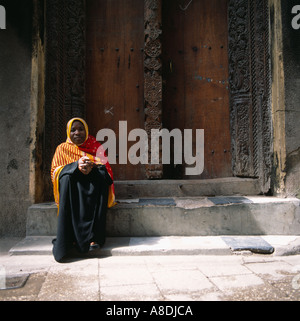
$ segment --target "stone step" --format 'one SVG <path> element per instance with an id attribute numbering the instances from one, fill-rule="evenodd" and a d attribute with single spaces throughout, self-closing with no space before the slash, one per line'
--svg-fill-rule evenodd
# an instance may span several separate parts
<path id="1" fill-rule="evenodd" d="M 300 236 L 280 236 L 268 235 L 266 236 L 216 236 L 180 237 L 176 236 L 164 237 L 108 237 L 104 246 L 101 248 L 83 255 L 96 257 L 106 256 L 167 255 L 224 255 L 256 253 L 260 254 L 285 255 L 294 255 L 300 253 Z M 28 236 L 11 248 L 9 252 L 10 255 L 52 255 L 52 240 L 55 236 Z M 74 251 L 73 256 L 78 257 L 82 255 Z"/>
<path id="2" fill-rule="evenodd" d="M 153 197 L 184 197 L 207 196 L 212 196 L 221 195 L 225 196 L 236 195 L 256 195 L 260 194 L 259 180 L 255 179 L 232 177 L 227 178 L 186 180 L 138 180 L 114 181 L 116 194 L 119 199 Z"/>
<path id="3" fill-rule="evenodd" d="M 107 211 L 107 235 L 111 237 L 120 237 L 195 236 L 242 235 L 300 235 L 300 200 L 296 198 L 281 198 L 261 196 L 220 196 L 218 197 L 172 197 L 123 199 L 115 206 Z M 27 236 L 49 236 L 56 235 L 57 223 L 57 209 L 54 203 L 33 204 L 28 210 L 27 223 Z"/>

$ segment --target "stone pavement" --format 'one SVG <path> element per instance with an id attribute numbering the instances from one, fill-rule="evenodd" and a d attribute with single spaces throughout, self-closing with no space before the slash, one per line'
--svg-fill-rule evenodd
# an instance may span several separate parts
<path id="1" fill-rule="evenodd" d="M 7 251 L 22 239 L 2 239 L 0 243 L 0 286 L 8 288 L 0 291 L 0 301 L 63 301 L 67 300 L 80 301 L 184 301 L 271 300 L 300 301 L 300 255 L 276 256 L 277 255 L 252 254 L 248 251 L 229 255 L 121 255 L 102 257 L 89 256 L 80 258 L 72 258 L 61 264 L 54 261 L 52 255 L 9 255 Z M 8 289 L 15 286 L 22 287 Z"/>

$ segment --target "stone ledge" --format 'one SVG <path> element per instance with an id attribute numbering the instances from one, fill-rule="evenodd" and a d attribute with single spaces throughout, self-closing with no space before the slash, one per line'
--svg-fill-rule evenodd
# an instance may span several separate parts
<path id="1" fill-rule="evenodd" d="M 185 180 L 140 180 L 114 181 L 116 194 L 118 199 L 156 197 L 183 197 L 206 196 L 225 195 L 223 196 L 242 195 L 257 195 L 261 193 L 258 179 L 231 177 L 226 178 Z"/>
<path id="2" fill-rule="evenodd" d="M 300 235 L 300 200 L 294 198 L 254 197 L 249 197 L 185 198 L 176 198 L 164 199 L 158 198 L 146 199 L 124 200 L 114 207 L 108 210 L 107 219 L 107 235 L 112 237 L 177 236 L 202 236 L 225 235 Z M 27 236 L 47 236 L 56 234 L 57 224 L 57 209 L 55 204 L 48 203 L 44 204 L 35 204 L 28 209 L 27 224 Z"/>
<path id="3" fill-rule="evenodd" d="M 240 251 L 233 251 L 230 247 L 224 240 L 224 236 L 210 236 L 186 237 L 170 236 L 168 237 L 108 237 L 104 246 L 99 250 L 89 252 L 86 256 L 121 256 L 176 255 L 227 255 L 238 254 Z M 286 255 L 293 255 L 300 254 L 300 236 L 266 235 L 268 236 L 251 236 L 247 237 L 243 236 L 234 236 L 235 240 L 241 238 L 246 245 L 248 239 L 251 246 L 253 245 L 253 238 L 259 238 L 266 243 L 266 242 L 275 249 L 274 253 L 269 255 L 279 256 Z M 28 236 L 10 249 L 9 254 L 12 255 L 52 255 L 52 240 L 55 236 Z M 249 252 L 241 251 L 241 254 L 252 254 Z M 293 246 L 293 252 L 288 251 Z"/>

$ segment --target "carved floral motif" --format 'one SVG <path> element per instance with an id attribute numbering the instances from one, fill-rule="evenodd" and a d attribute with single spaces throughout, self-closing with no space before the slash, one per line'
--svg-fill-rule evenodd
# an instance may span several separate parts
<path id="1" fill-rule="evenodd" d="M 145 129 L 148 134 L 148 137 L 151 137 L 151 129 L 161 129 L 162 127 L 161 115 L 162 101 L 162 81 L 161 70 L 162 66 L 160 58 L 161 54 L 161 42 L 160 38 L 161 32 L 161 21 L 159 20 L 161 7 L 161 0 L 145 0 L 144 14 L 145 34 L 144 81 L 145 117 Z M 146 168 L 146 175 L 148 179 L 157 178 L 161 178 L 163 174 L 163 169 L 162 164 L 153 165 L 149 164 Z M 149 151 L 151 154 L 151 145 L 149 142 Z"/>
<path id="2" fill-rule="evenodd" d="M 233 165 L 234 176 L 259 177 L 261 182 L 261 187 L 263 191 L 268 191 L 269 187 L 269 181 L 271 170 L 271 137 L 270 92 L 270 68 L 269 45 L 269 33 L 268 0 L 229 0 L 229 7 L 228 11 L 229 23 L 229 73 L 231 120 L 231 130 Z"/>
<path id="3" fill-rule="evenodd" d="M 44 147 L 44 170 L 46 182 L 46 186 L 51 186 L 50 170 L 51 162 L 56 146 L 65 139 L 65 127 L 68 120 L 76 115 L 84 118 L 85 110 L 85 0 L 52 0 L 46 2 L 46 29 L 47 33 L 46 52 L 46 69 L 45 92 L 45 141 L 47 142 Z M 49 194 L 44 198 L 52 199 L 52 190 L 50 187 Z"/>

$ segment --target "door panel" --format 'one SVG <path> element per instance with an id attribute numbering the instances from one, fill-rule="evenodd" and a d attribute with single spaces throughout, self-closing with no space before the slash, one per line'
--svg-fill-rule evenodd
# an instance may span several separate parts
<path id="1" fill-rule="evenodd" d="M 229 112 L 227 26 L 227 0 L 214 0 L 172 1 L 162 0 L 163 96 L 163 128 L 171 129 L 194 129 L 193 148 L 195 153 L 195 129 L 204 129 L 204 172 L 198 176 L 190 176 L 190 178 L 211 178 L 232 176 Z M 117 137 L 117 154 L 119 141 L 119 120 L 127 120 L 128 131 L 135 128 L 144 128 L 144 99 L 143 95 L 144 75 L 143 57 L 144 37 L 144 0 L 87 0 L 87 35 L 86 84 L 87 118 L 92 134 L 96 135 L 98 130 L 105 128 L 113 129 Z M 145 165 L 128 165 L 112 165 L 116 179 L 145 179 Z M 164 166 L 164 178 L 189 178 L 184 172 L 186 165 L 180 166 L 172 164 Z M 128 142 L 128 150 L 135 142 Z"/>
<path id="2" fill-rule="evenodd" d="M 163 1 L 162 15 L 163 27 L 163 98 L 163 127 L 170 130 L 174 128 L 187 129 L 194 129 L 193 146 L 195 153 L 195 129 L 204 129 L 204 172 L 198 177 L 193 176 L 189 178 L 211 178 L 232 176 L 230 147 L 231 149 L 230 133 L 228 78 L 227 29 L 227 0 L 196 0 L 192 1 Z M 164 172 L 168 177 L 177 178 L 188 178 L 184 174 L 185 164 L 182 168 L 174 166 L 165 166 Z"/>
<path id="3" fill-rule="evenodd" d="M 101 128 L 110 128 L 116 133 L 117 143 L 117 155 L 119 150 L 119 120 L 127 120 L 127 132 L 135 128 L 144 128 L 143 99 L 143 60 L 144 34 L 144 25 L 143 21 L 144 11 L 143 1 L 137 0 L 86 0 L 87 18 L 87 35 L 86 84 L 87 119 L 92 135 L 96 135 Z M 134 165 L 128 164 L 120 165 L 117 157 L 117 164 L 112 166 L 115 180 L 130 179 L 145 179 L 144 165 Z M 128 149 L 136 142 L 128 142 Z"/>

